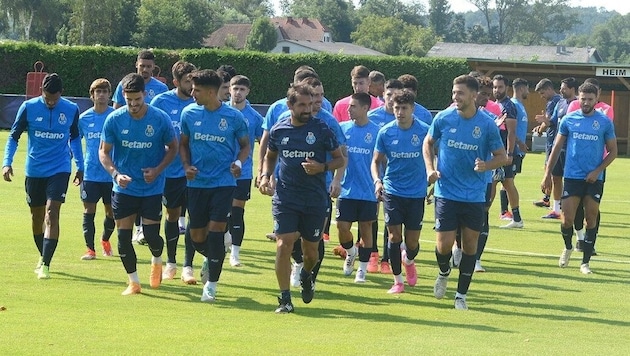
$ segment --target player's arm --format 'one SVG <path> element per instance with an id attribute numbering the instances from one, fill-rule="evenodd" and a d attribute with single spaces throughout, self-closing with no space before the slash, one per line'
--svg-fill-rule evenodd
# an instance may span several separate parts
<path id="1" fill-rule="evenodd" d="M 262 134 L 259 141 L 259 148 L 258 153 L 259 157 L 258 162 L 259 162 L 258 167 L 258 173 L 255 178 L 255 184 L 258 188 L 260 182 L 260 178 L 263 172 L 263 165 L 265 158 L 269 141 L 269 130 L 263 130 Z"/>
<path id="2" fill-rule="evenodd" d="M 423 142 L 423 156 L 426 169 L 427 175 L 428 184 L 432 184 L 440 177 L 440 173 L 436 170 L 435 165 L 435 144 L 436 140 L 429 134 L 427 134 Z"/>
<path id="3" fill-rule="evenodd" d="M 344 158 L 344 162 L 343 166 L 335 170 L 335 173 L 333 178 L 332 185 L 340 187 L 339 188 L 339 193 L 335 195 L 341 194 L 340 193 L 340 188 L 342 179 L 343 180 L 347 166 L 347 162 L 348 156 L 347 151 L 347 147 L 346 145 L 342 145 L 339 147 Z M 336 198 L 336 195 L 332 197 Z"/>
<path id="4" fill-rule="evenodd" d="M 557 162 L 561 151 L 567 138 L 564 134 L 558 133 L 555 138 L 553 146 L 545 167 L 545 173 L 543 179 L 541 183 L 541 190 L 546 194 L 550 193 L 551 191 L 552 182 L 551 177 L 553 168 Z"/>
<path id="5" fill-rule="evenodd" d="M 13 159 L 18 147 L 18 142 L 22 133 L 28 129 L 27 112 L 25 105 L 21 105 L 16 116 L 16 119 L 13 124 L 5 148 L 5 152 L 3 160 L 3 166 L 2 171 L 4 180 L 10 182 L 12 181 L 13 172 L 12 167 Z"/>
<path id="6" fill-rule="evenodd" d="M 383 184 L 381 178 L 381 168 L 387 163 L 387 159 L 385 154 L 375 149 L 374 152 L 372 161 L 370 169 L 374 185 L 374 190 L 376 198 L 380 201 L 382 198 L 383 188 Z"/>
<path id="7" fill-rule="evenodd" d="M 73 180 L 74 185 L 80 185 L 83 180 L 84 170 L 83 148 L 81 140 L 81 136 L 79 130 L 78 124 L 79 120 L 79 113 L 78 107 L 73 122 L 70 128 L 70 146 L 77 171 Z"/>
<path id="8" fill-rule="evenodd" d="M 250 136 L 246 135 L 238 139 L 238 141 L 240 148 L 239 152 L 237 156 L 237 160 L 232 163 L 230 170 L 234 177 L 238 178 L 241 174 L 241 170 L 243 162 L 245 162 L 249 156 L 250 148 L 250 144 L 249 137 Z"/>
<path id="9" fill-rule="evenodd" d="M 481 172 L 486 171 L 493 170 L 508 164 L 508 157 L 505 148 L 501 147 L 492 151 L 492 158 L 487 161 L 483 161 L 479 158 L 477 158 L 475 171 Z M 477 162 L 482 162 L 480 169 L 477 169 Z"/>
<path id="10" fill-rule="evenodd" d="M 278 157 L 278 151 L 267 149 L 263 160 L 261 163 L 262 168 L 262 172 L 259 177 L 259 190 L 262 194 L 269 195 L 273 195 L 273 186 L 270 182 L 277 163 Z"/>

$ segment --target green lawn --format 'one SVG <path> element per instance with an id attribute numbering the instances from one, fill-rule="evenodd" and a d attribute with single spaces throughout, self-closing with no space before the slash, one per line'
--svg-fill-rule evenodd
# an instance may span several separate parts
<path id="1" fill-rule="evenodd" d="M 328 245 L 314 301 L 307 306 L 301 302 L 298 290 L 294 290 L 295 314 L 275 315 L 277 288 L 274 272 L 275 245 L 263 237 L 271 228 L 270 199 L 254 191 L 246 213 L 246 236 L 241 255 L 244 268 L 232 268 L 227 261 L 219 285 L 217 302 L 212 305 L 200 303 L 201 286 L 185 286 L 180 280 L 166 281 L 158 291 L 148 288 L 149 250 L 136 245 L 143 295 L 121 297 L 127 278 L 119 259 L 100 257 L 93 261 L 79 261 L 85 249 L 81 229 L 82 210 L 77 187 L 70 187 L 67 202 L 62 209 L 60 243 L 52 263 L 50 280 L 37 280 L 33 270 L 38 257 L 31 235 L 30 220 L 23 190 L 23 166 L 26 142 L 24 137 L 14 163 L 15 179 L 12 183 L 0 182 L 0 211 L 3 217 L 0 227 L 0 305 L 7 309 L 0 312 L 0 355 L 33 354 L 284 354 L 441 355 L 445 354 L 514 355 L 627 355 L 630 350 L 630 305 L 627 298 L 630 292 L 630 241 L 627 237 L 630 203 L 624 177 L 630 170 L 630 160 L 621 157 L 609 168 L 602 208 L 602 224 L 597 247 L 599 255 L 591 261 L 592 275 L 585 276 L 579 273 L 580 254 L 574 254 L 569 268 L 561 269 L 556 265 L 563 246 L 559 231 L 559 222 L 540 219 L 547 210 L 534 207 L 531 202 L 540 198 L 539 187 L 544 154 L 533 153 L 526 156 L 524 172 L 517 179 L 525 225 L 523 230 L 498 230 L 498 198 L 492 209 L 490 237 L 483 261 L 488 272 L 475 274 L 468 297 L 469 311 L 454 311 L 453 302 L 457 272 L 452 275 L 446 299 L 435 300 L 432 290 L 437 270 L 434 254 L 433 205 L 427 207 L 418 265 L 420 278 L 417 286 L 396 297 L 385 293 L 392 283 L 391 276 L 369 273 L 367 284 L 357 285 L 341 272 L 341 261 L 330 253 L 334 243 Z M 0 145 L 5 146 L 7 131 L 0 133 Z M 183 241 L 180 240 L 179 263 L 183 257 Z M 198 273 L 201 260 L 198 255 L 194 264 Z M 337 239 L 333 224 L 332 241 Z M 99 209 L 97 221 L 103 216 Z"/>

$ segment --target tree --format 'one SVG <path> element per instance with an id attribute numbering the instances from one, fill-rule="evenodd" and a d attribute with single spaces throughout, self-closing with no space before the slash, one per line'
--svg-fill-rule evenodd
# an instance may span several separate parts
<path id="1" fill-rule="evenodd" d="M 359 7 L 356 11 L 358 18 L 363 18 L 372 15 L 383 17 L 391 17 L 400 19 L 407 23 L 415 25 L 423 25 L 424 13 L 424 5 L 420 2 L 416 0 L 409 1 L 393 0 L 361 0 L 359 3 Z"/>
<path id="2" fill-rule="evenodd" d="M 109 45 L 117 45 L 116 40 L 118 36 L 116 29 L 122 27 L 121 18 L 124 0 L 75 0 L 72 6 L 72 12 L 67 26 L 64 25 L 63 30 L 61 30 L 58 38 L 62 43 L 86 45 L 96 44 Z"/>
<path id="3" fill-rule="evenodd" d="M 268 17 L 273 15 L 273 7 L 269 0 L 233 0 L 229 1 L 217 0 L 209 0 L 210 6 L 215 9 L 221 15 L 222 23 L 252 23 L 252 21 L 261 17 Z"/>
<path id="4" fill-rule="evenodd" d="M 401 19 L 390 17 L 381 17 L 373 15 L 367 17 L 357 26 L 357 30 L 351 34 L 353 43 L 376 50 L 380 52 L 392 55 L 407 55 L 424 56 L 429 49 L 440 39 L 434 34 L 432 30 L 425 28 L 404 23 Z"/>
<path id="5" fill-rule="evenodd" d="M 246 40 L 245 49 L 264 52 L 268 52 L 276 46 L 277 42 L 277 33 L 275 27 L 267 17 L 259 17 L 252 25 L 251 31 Z"/>
<path id="6" fill-rule="evenodd" d="M 331 34 L 334 41 L 343 42 L 350 42 L 350 35 L 356 28 L 353 21 L 354 15 L 354 6 L 351 0 L 296 0 L 290 1 L 286 0 L 282 0 L 281 4 L 284 14 L 289 16 L 315 18 L 331 30 Z"/>
<path id="7" fill-rule="evenodd" d="M 446 37 L 449 32 L 451 24 L 452 19 L 454 14 L 450 9 L 450 5 L 448 0 L 429 0 L 429 25 L 436 34 L 440 36 Z"/>
<path id="8" fill-rule="evenodd" d="M 491 19 L 494 12 L 497 16 L 497 29 L 496 33 L 497 39 L 497 43 L 501 44 L 509 42 L 515 32 L 516 24 L 518 23 L 519 15 L 522 15 L 525 8 L 528 4 L 530 0 L 467 0 L 474 5 L 483 13 L 486 20 L 488 33 L 492 32 L 492 23 Z M 491 2 L 494 6 L 494 8 L 490 8 Z M 507 26 L 508 22 L 511 26 Z"/>
<path id="9" fill-rule="evenodd" d="M 466 25 L 464 17 L 462 14 L 454 14 L 449 25 L 446 35 L 444 35 L 444 40 L 447 42 L 456 43 L 460 43 L 467 42 L 466 31 Z"/>

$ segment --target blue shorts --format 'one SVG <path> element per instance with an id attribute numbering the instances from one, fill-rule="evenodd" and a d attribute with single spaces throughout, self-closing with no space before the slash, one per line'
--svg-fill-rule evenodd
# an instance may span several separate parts
<path id="1" fill-rule="evenodd" d="M 39 178 L 26 177 L 25 182 L 26 199 L 29 207 L 36 207 L 45 206 L 48 200 L 64 203 L 70 178 L 70 173 L 62 172 L 49 177 Z"/>
<path id="2" fill-rule="evenodd" d="M 603 181 L 599 180 L 593 183 L 588 183 L 584 180 L 578 179 L 571 179 L 565 178 L 563 190 L 562 199 L 567 198 L 572 196 L 576 196 L 582 198 L 586 196 L 590 196 L 598 203 L 600 203 L 603 192 Z"/>
<path id="3" fill-rule="evenodd" d="M 205 228 L 210 221 L 221 222 L 227 222 L 231 211 L 233 194 L 235 187 L 228 187 L 204 188 L 196 188 L 188 187 L 187 190 L 188 197 L 187 206 L 189 217 L 190 228 L 193 229 Z"/>
<path id="4" fill-rule="evenodd" d="M 167 209 L 179 208 L 184 206 L 186 201 L 186 187 L 187 182 L 186 177 L 180 177 L 178 178 L 166 178 L 165 182 L 165 186 L 163 194 L 162 203 Z"/>
<path id="5" fill-rule="evenodd" d="M 115 220 L 119 220 L 130 216 L 136 214 L 149 220 L 161 221 L 162 214 L 161 195 L 156 195 L 141 197 L 133 196 L 121 193 L 113 192 L 111 203 Z"/>
<path id="6" fill-rule="evenodd" d="M 250 200 L 251 194 L 251 179 L 240 179 L 236 181 L 237 185 L 234 191 L 234 194 L 233 199 L 237 200 L 246 201 Z"/>
<path id="7" fill-rule="evenodd" d="M 308 207 L 298 208 L 274 203 L 272 207 L 272 212 L 274 220 L 274 232 L 279 235 L 290 233 L 298 232 L 302 238 L 310 242 L 317 242 L 321 239 L 324 223 L 327 218 L 329 210 L 326 206 L 320 208 L 314 207 Z"/>
<path id="8" fill-rule="evenodd" d="M 104 205 L 111 205 L 113 182 L 103 182 L 83 181 L 80 188 L 81 200 L 85 203 L 97 203 L 101 198 Z"/>
<path id="9" fill-rule="evenodd" d="M 341 198 L 337 200 L 336 215 L 336 221 L 353 222 L 368 222 L 376 220 L 378 215 L 378 203 L 369 201 L 352 199 L 345 199 Z"/>
<path id="10" fill-rule="evenodd" d="M 485 220 L 485 203 L 481 202 L 476 203 L 470 202 L 460 202 L 436 197 L 435 202 L 435 230 L 439 232 L 456 231 L 461 225 L 475 231 L 481 231 Z"/>
<path id="11" fill-rule="evenodd" d="M 424 213 L 424 198 L 405 198 L 385 193 L 383 193 L 384 213 L 385 222 L 387 226 L 394 226 L 403 224 L 407 230 L 421 230 Z"/>

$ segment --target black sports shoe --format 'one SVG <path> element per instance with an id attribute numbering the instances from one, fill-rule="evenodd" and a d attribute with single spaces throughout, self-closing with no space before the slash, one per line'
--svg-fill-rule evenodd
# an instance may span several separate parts
<path id="1" fill-rule="evenodd" d="M 314 296 L 314 288 L 312 274 L 313 273 L 307 272 L 303 269 L 300 277 L 301 291 L 301 295 L 303 302 L 307 304 L 311 302 Z"/>
<path id="2" fill-rule="evenodd" d="M 281 314 L 292 313 L 294 310 L 293 304 L 292 304 L 291 300 L 286 301 L 279 297 L 278 296 L 278 300 L 279 306 L 276 308 L 275 313 Z"/>
<path id="3" fill-rule="evenodd" d="M 592 256 L 597 256 L 598 255 L 595 249 L 593 249 Z"/>

